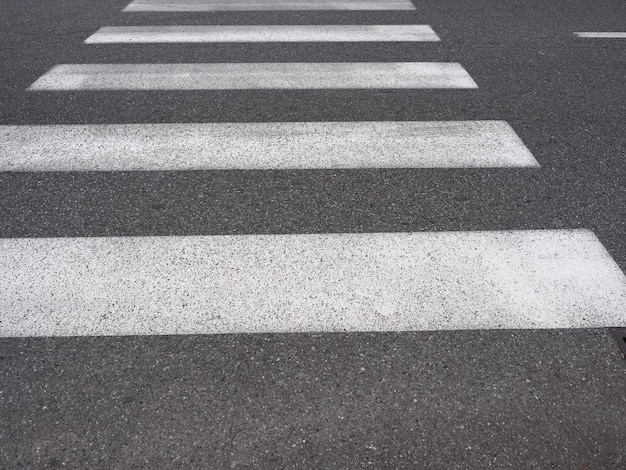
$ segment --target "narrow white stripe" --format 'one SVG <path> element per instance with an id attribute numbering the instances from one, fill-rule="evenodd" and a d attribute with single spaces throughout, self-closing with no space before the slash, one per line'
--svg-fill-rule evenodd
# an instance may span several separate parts
<path id="1" fill-rule="evenodd" d="M 130 12 L 145 11 L 175 12 L 194 11 L 245 11 L 290 10 L 415 10 L 414 5 L 408 0 L 135 0 L 122 11 Z"/>
<path id="2" fill-rule="evenodd" d="M 538 167 L 538 163 L 511 127 L 504 121 L 462 121 L 458 122 L 334 122 L 163 124 L 14 126 L 0 126 L 0 171 L 86 171 L 179 170 L 245 169 L 391 168 Z"/>
<path id="3" fill-rule="evenodd" d="M 157 26 L 103 27 L 87 39 L 84 43 L 93 44 L 124 43 L 203 43 L 226 42 L 361 42 L 390 41 L 435 42 L 440 40 L 430 26 L 424 25 L 269 25 L 258 26 Z"/>
<path id="4" fill-rule="evenodd" d="M 626 32 L 576 32 L 575 35 L 582 38 L 615 38 L 626 39 Z"/>
<path id="5" fill-rule="evenodd" d="M 595 236 L 586 230 L 560 230 L 552 231 L 213 236 L 100 238 L 0 239 L 0 336 L 115 335 L 146 334 L 370 331 L 513 328 L 564 328 L 626 326 L 626 278 Z"/>
<path id="6" fill-rule="evenodd" d="M 65 64 L 54 67 L 35 82 L 29 89 L 37 91 L 49 90 L 217 90 L 240 89 L 354 89 L 387 88 L 477 88 L 476 84 L 459 63 L 415 62 L 396 63 L 231 63 L 187 64 Z"/>

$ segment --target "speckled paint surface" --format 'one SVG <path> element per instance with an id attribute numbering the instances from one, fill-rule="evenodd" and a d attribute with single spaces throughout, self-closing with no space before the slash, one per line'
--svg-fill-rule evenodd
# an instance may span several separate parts
<path id="1" fill-rule="evenodd" d="M 510 126 L 502 121 L 426 122 L 344 122 L 156 124 L 17 126 L 0 126 L 0 171 L 81 171 L 255 169 L 408 168 L 513 167 L 538 167 L 538 163 Z"/>

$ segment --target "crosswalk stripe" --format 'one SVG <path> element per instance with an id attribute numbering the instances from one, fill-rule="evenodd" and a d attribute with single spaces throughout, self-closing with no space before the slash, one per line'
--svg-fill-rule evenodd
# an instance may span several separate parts
<path id="1" fill-rule="evenodd" d="M 626 325 L 626 278 L 592 232 L 587 230 L 271 235 L 0 239 L 0 336 L 37 336 L 364 331 L 431 330 L 514 328 L 588 328 Z"/>
<path id="2" fill-rule="evenodd" d="M 426 88 L 477 88 L 476 84 L 462 66 L 457 63 L 425 62 L 397 62 L 347 63 L 334 62 L 330 63 L 207 63 L 179 64 L 63 64 L 54 67 L 28 88 L 35 91 L 58 90 L 216 90 L 239 89 L 338 89 L 403 88 L 407 89 Z"/>
<path id="3" fill-rule="evenodd" d="M 577 37 L 586 38 L 615 38 L 626 39 L 626 32 L 576 32 L 574 33 Z"/>
<path id="4" fill-rule="evenodd" d="M 203 43 L 226 42 L 359 42 L 390 41 L 435 42 L 440 40 L 430 26 L 426 25 L 267 25 L 242 26 L 135 26 L 103 27 L 87 39 L 86 44 L 134 43 Z"/>
<path id="5" fill-rule="evenodd" d="M 159 170 L 262 169 L 387 168 L 539 167 L 539 165 L 513 129 L 505 121 L 402 122 L 337 122 L 146 124 L 0 126 L 0 171 L 112 171 Z"/>
<path id="6" fill-rule="evenodd" d="M 257 11 L 280 10 L 415 10 L 415 6 L 408 0 L 135 0 L 122 11 L 130 12 L 153 11 L 163 12 L 208 11 Z"/>

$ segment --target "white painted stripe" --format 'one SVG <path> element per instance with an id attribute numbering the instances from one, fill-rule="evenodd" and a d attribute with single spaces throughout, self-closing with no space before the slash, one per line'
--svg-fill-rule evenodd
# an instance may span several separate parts
<path id="1" fill-rule="evenodd" d="M 415 10 L 414 5 L 408 0 L 135 0 L 122 11 L 131 12 L 151 11 L 168 12 L 201 11 L 256 11 L 279 10 Z"/>
<path id="2" fill-rule="evenodd" d="M 430 26 L 425 25 L 263 25 L 256 26 L 137 26 L 103 27 L 87 39 L 84 43 L 93 44 L 126 43 L 204 43 L 227 42 L 364 42 L 387 41 L 435 42 L 440 40 Z"/>
<path id="3" fill-rule="evenodd" d="M 505 121 L 403 122 L 334 122 L 157 124 L 12 126 L 0 126 L 0 171 L 123 171 L 146 170 L 283 169 L 372 168 L 539 167 L 538 163 L 511 127 Z"/>
<path id="4" fill-rule="evenodd" d="M 67 64 L 55 66 L 28 88 L 36 91 L 49 90 L 217 90 L 240 89 L 338 89 L 401 88 L 409 89 L 424 88 L 477 88 L 476 84 L 462 66 L 456 63 L 416 62 L 384 63 L 265 63 L 153 64 Z"/>
<path id="5" fill-rule="evenodd" d="M 0 241 L 0 336 L 132 335 L 161 334 L 436 330 L 510 328 L 564 328 L 626 326 L 626 278 L 592 232 L 581 230 L 546 231 L 277 235 L 98 238 L 4 239 Z"/>
<path id="6" fill-rule="evenodd" d="M 582 38 L 615 38 L 626 39 L 626 32 L 576 32 L 575 35 Z"/>

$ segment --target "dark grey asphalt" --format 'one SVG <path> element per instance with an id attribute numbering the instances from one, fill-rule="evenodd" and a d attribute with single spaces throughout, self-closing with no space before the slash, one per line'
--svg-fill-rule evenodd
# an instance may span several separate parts
<path id="1" fill-rule="evenodd" d="M 0 456 L 9 468 L 290 468 L 552 468 L 575 469 L 624 468 L 626 451 L 624 358 L 611 337 L 604 331 L 457 332 L 382 334 L 197 336 L 193 337 L 92 338 L 0 340 L 3 366 L 12 385 L 3 389 L 4 428 Z"/>
<path id="2" fill-rule="evenodd" d="M 347 232 L 553 228 L 592 228 L 623 270 L 626 266 L 626 41 L 574 39 L 573 31 L 626 31 L 626 1 L 416 0 L 416 12 L 300 12 L 157 14 L 119 13 L 129 0 L 4 0 L 0 17 L 0 124 L 261 121 L 502 119 L 509 121 L 543 167 L 538 169 L 148 172 L 122 173 L 0 173 L 0 237 Z M 130 338 L 0 339 L 0 468 L 364 468 L 626 468 L 626 361 L 608 331 L 500 331 L 343 335 L 308 335 Z M 479 85 L 479 90 L 132 92 L 26 93 L 25 88 L 56 63 L 143 62 L 382 61 L 459 61 Z M 418 23 L 431 25 L 443 41 L 435 44 L 286 44 L 85 46 L 82 41 L 101 26 L 175 24 L 282 24 Z"/>

